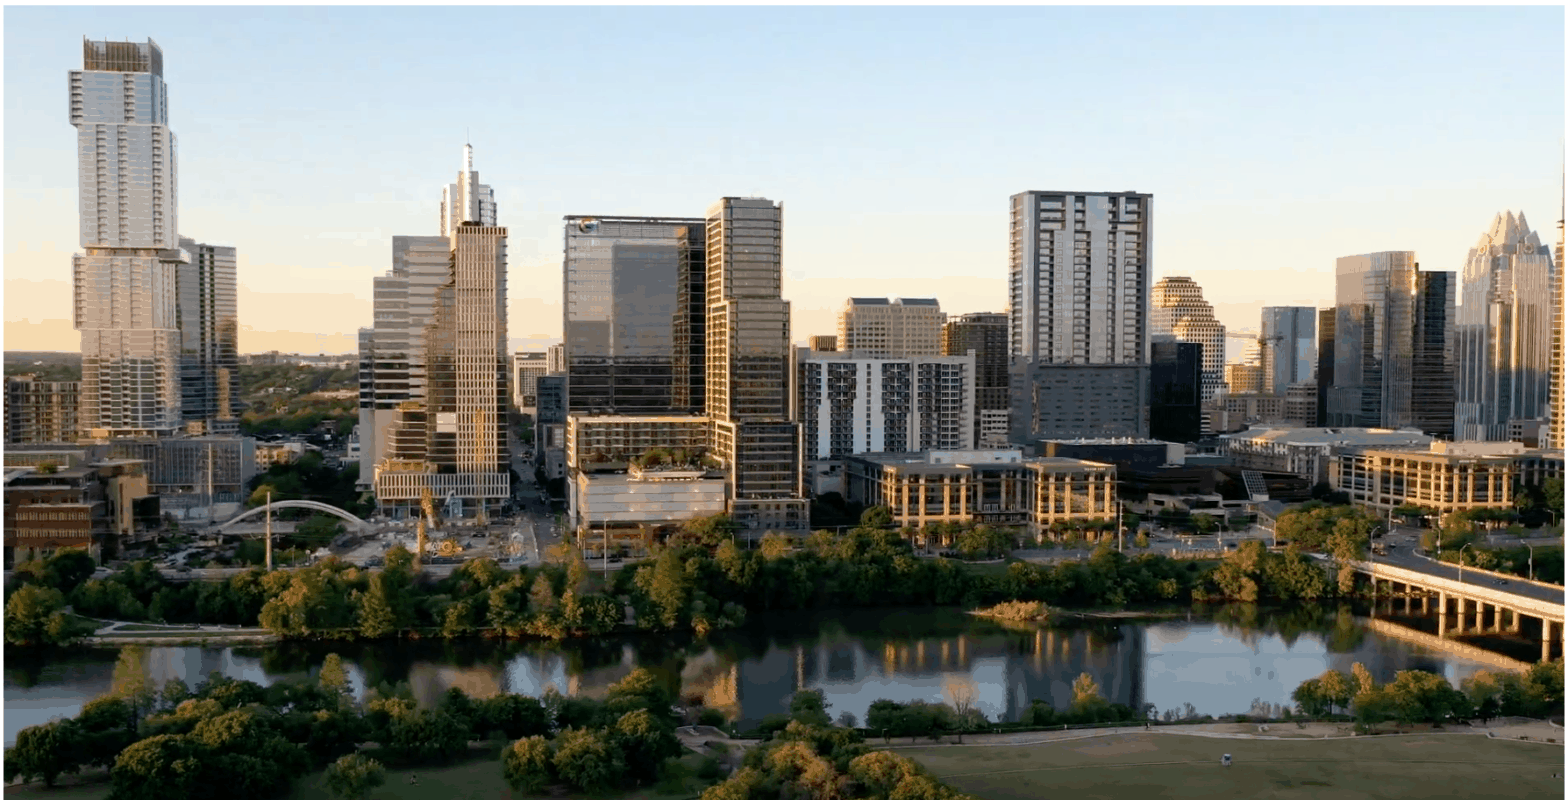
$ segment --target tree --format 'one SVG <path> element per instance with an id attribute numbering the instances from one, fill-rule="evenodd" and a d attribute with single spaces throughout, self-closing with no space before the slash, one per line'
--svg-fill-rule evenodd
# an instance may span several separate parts
<path id="1" fill-rule="evenodd" d="M 536 698 L 512 694 L 499 694 L 479 703 L 475 732 L 497 730 L 511 740 L 549 733 L 549 718 L 543 705 Z"/>
<path id="2" fill-rule="evenodd" d="M 549 743 L 543 736 L 535 735 L 514 741 L 502 754 L 503 776 L 509 786 L 522 794 L 541 794 L 555 777 L 552 767 L 554 754 Z"/>
<path id="3" fill-rule="evenodd" d="M 86 631 L 64 611 L 64 598 L 60 590 L 28 583 L 13 592 L 5 605 L 5 638 L 7 643 L 24 646 L 63 645 L 81 637 Z"/>
<path id="4" fill-rule="evenodd" d="M 821 689 L 811 690 L 798 690 L 792 695 L 790 703 L 790 717 L 804 724 L 830 728 L 832 721 L 827 712 L 828 704 Z"/>
<path id="5" fill-rule="evenodd" d="M 1329 713 L 1333 713 L 1336 707 L 1348 709 L 1351 701 L 1357 692 L 1357 688 L 1345 674 L 1333 669 L 1328 669 L 1317 678 L 1323 701 L 1327 703 Z"/>
<path id="6" fill-rule="evenodd" d="M 640 785 L 648 785 L 656 779 L 665 760 L 681 753 L 681 745 L 668 724 L 659 720 L 648 709 L 640 709 L 624 714 L 615 722 L 611 740 L 623 756 L 628 777 Z"/>
<path id="7" fill-rule="evenodd" d="M 368 795 L 371 790 L 384 784 L 385 780 L 385 769 L 380 762 L 356 753 L 343 756 L 332 763 L 326 770 L 325 774 L 327 787 L 334 797 L 344 800 L 361 800 Z"/>
<path id="8" fill-rule="evenodd" d="M 323 689 L 340 694 L 346 694 L 349 690 L 348 677 L 341 658 L 335 653 L 329 653 L 325 658 L 318 677 L 319 684 Z"/>
<path id="9" fill-rule="evenodd" d="M 621 754 L 613 745 L 607 732 L 581 729 L 568 729 L 557 736 L 555 752 L 551 762 L 558 776 L 575 789 L 588 793 L 601 793 L 617 787 L 625 769 Z"/>
<path id="10" fill-rule="evenodd" d="M 885 506 L 873 506 L 862 512 L 860 519 L 860 527 L 873 529 L 890 527 L 894 524 L 891 510 Z"/>
<path id="11" fill-rule="evenodd" d="M 1134 542 L 1134 547 L 1141 549 L 1147 549 L 1150 545 L 1149 538 L 1145 532 L 1140 531 L 1135 537 Z"/>
<path id="12" fill-rule="evenodd" d="M 111 771 L 112 795 L 117 800 L 159 800 L 170 797 L 189 797 L 202 783 L 202 749 L 185 735 L 152 735 L 129 745 L 118 756 Z"/>
<path id="13" fill-rule="evenodd" d="M 1097 721 L 1098 717 L 1109 705 L 1108 701 L 1102 696 L 1100 687 L 1090 673 L 1084 672 L 1073 682 L 1073 699 L 1071 710 L 1075 713 L 1091 720 Z"/>
<path id="14" fill-rule="evenodd" d="M 134 720 L 139 720 L 151 711 L 157 701 L 157 689 L 148 672 L 148 653 L 145 647 L 131 646 L 120 650 L 112 675 L 110 694 L 124 700 Z"/>
<path id="15" fill-rule="evenodd" d="M 57 720 L 46 724 L 24 728 L 17 734 L 15 746 L 5 750 L 4 777 L 7 784 L 19 777 L 25 782 L 41 777 L 47 787 L 53 787 L 60 774 L 76 774 L 82 765 L 82 736 L 71 720 Z"/>
<path id="16" fill-rule="evenodd" d="M 1328 712 L 1330 705 L 1323 693 L 1320 679 L 1313 678 L 1303 681 L 1292 693 L 1291 698 L 1298 706 L 1303 714 L 1309 717 L 1319 717 Z"/>

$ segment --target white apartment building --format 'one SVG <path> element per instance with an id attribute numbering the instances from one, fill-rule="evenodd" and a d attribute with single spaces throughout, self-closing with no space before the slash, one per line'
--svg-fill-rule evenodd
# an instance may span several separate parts
<path id="1" fill-rule="evenodd" d="M 860 453 L 905 452 L 932 450 L 970 450 L 975 448 L 975 365 L 973 355 L 899 358 L 868 358 L 849 353 L 817 352 L 802 348 L 797 354 L 796 417 L 802 425 L 806 460 L 837 459 Z"/>

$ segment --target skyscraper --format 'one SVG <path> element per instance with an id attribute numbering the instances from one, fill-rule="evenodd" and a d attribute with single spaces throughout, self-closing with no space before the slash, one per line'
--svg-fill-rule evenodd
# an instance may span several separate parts
<path id="1" fill-rule="evenodd" d="M 933 450 L 969 450 L 975 448 L 975 362 L 973 354 L 895 358 L 872 358 L 859 353 L 815 352 L 801 348 L 797 363 L 797 417 L 803 428 L 806 459 L 835 459 L 866 452 L 911 452 Z"/>
<path id="2" fill-rule="evenodd" d="M 1212 400 L 1225 386 L 1225 327 L 1215 319 L 1212 307 L 1203 298 L 1201 288 L 1190 277 L 1173 276 L 1160 279 L 1153 287 L 1150 320 L 1150 333 L 1154 340 L 1176 341 L 1199 344 L 1202 348 L 1203 376 L 1203 400 Z"/>
<path id="3" fill-rule="evenodd" d="M 763 198 L 725 197 L 707 210 L 706 411 L 713 427 L 713 449 L 729 470 L 731 515 L 742 528 L 757 532 L 765 530 L 804 531 L 810 523 L 803 491 L 800 426 L 790 419 L 790 304 L 781 297 L 782 263 L 782 208 Z"/>
<path id="4" fill-rule="evenodd" d="M 1453 429 L 1453 413 L 1442 409 L 1453 397 L 1452 325 L 1455 293 L 1454 273 L 1420 271 L 1413 251 L 1387 251 L 1337 259 L 1336 266 L 1336 303 L 1332 386 L 1328 389 L 1329 425 L 1335 427 L 1419 428 L 1432 436 L 1451 436 Z"/>
<path id="5" fill-rule="evenodd" d="M 1565 393 L 1564 360 L 1565 316 L 1564 271 L 1565 227 L 1565 216 L 1560 210 L 1559 231 L 1559 241 L 1556 245 L 1554 278 L 1552 282 L 1552 304 L 1553 314 L 1550 369 L 1551 381 L 1550 419 L 1548 437 L 1548 447 L 1560 450 L 1565 447 L 1564 430 Z"/>
<path id="6" fill-rule="evenodd" d="M 1509 421 L 1545 418 L 1550 385 L 1552 255 L 1521 215 L 1498 213 L 1489 229 L 1469 252 L 1463 272 L 1462 299 L 1456 322 L 1456 381 L 1455 438 L 1461 440 L 1505 440 Z"/>
<path id="7" fill-rule="evenodd" d="M 1088 436 L 1147 436 L 1148 428 L 1151 194 L 1029 191 L 1011 197 L 1010 274 L 1009 302 L 1011 442 L 1024 445 L 1035 440 Z"/>
<path id="8" fill-rule="evenodd" d="M 1167 341 L 1156 341 L 1151 344 L 1150 434 L 1152 438 L 1168 442 L 1185 443 L 1197 441 L 1202 433 L 1202 346 L 1195 343 Z"/>
<path id="9" fill-rule="evenodd" d="M 180 332 L 180 361 L 183 420 L 201 433 L 238 434 L 236 372 L 238 363 L 237 342 L 236 248 L 199 243 L 181 236 L 180 246 L 189 259 L 177 269 L 177 326 Z"/>
<path id="10" fill-rule="evenodd" d="M 1329 307 L 1317 310 L 1317 365 L 1314 377 L 1316 388 L 1315 426 L 1326 428 L 1329 424 L 1329 392 L 1334 383 L 1335 340 L 1337 308 Z"/>
<path id="11" fill-rule="evenodd" d="M 470 510 L 496 512 L 511 494 L 506 432 L 509 372 L 506 307 L 506 229 L 494 225 L 494 205 L 481 199 L 494 196 L 472 168 L 472 148 L 465 145 L 463 170 L 443 194 L 443 237 L 394 237 L 394 269 L 376 283 L 377 328 L 361 331 L 361 436 L 364 458 L 374 459 L 374 488 L 379 505 L 402 512 L 416 509 L 428 494 L 449 514 L 468 516 Z M 363 423 L 368 409 L 371 418 L 370 443 Z"/>
<path id="12" fill-rule="evenodd" d="M 84 252 L 73 256 L 75 327 L 82 332 L 81 425 L 85 434 L 98 437 L 170 434 L 182 423 L 179 319 L 176 296 L 179 269 L 190 260 L 180 249 L 176 212 L 176 142 L 168 123 L 168 108 L 161 49 L 150 39 L 145 43 L 84 40 L 83 70 L 70 71 L 70 118 L 78 137 L 80 217 L 80 244 Z"/>
<path id="13" fill-rule="evenodd" d="M 975 393 L 976 445 L 980 447 L 1003 447 L 1007 444 L 1009 407 L 1009 381 L 1008 316 L 1000 313 L 970 313 L 948 322 L 942 329 L 942 356 L 959 356 L 975 352 Z"/>
<path id="14" fill-rule="evenodd" d="M 563 325 L 567 382 L 567 400 L 569 413 L 637 415 L 702 410 L 704 335 L 706 316 L 705 219 L 567 216 L 564 229 Z"/>
<path id="15" fill-rule="evenodd" d="M 1317 347 L 1316 330 L 1317 309 L 1310 307 L 1265 307 L 1262 311 L 1262 365 L 1264 369 L 1264 393 L 1283 396 L 1290 385 L 1312 381 Z"/>
<path id="16" fill-rule="evenodd" d="M 1152 195 L 1133 192 L 1107 193 L 1029 191 L 1011 197 L 1010 292 L 1010 334 L 1012 354 L 1040 364 L 1147 364 Z"/>
<path id="17" fill-rule="evenodd" d="M 880 298 L 849 298 L 841 312 L 839 320 L 838 349 L 872 358 L 902 358 L 927 355 L 937 355 L 941 352 L 942 330 L 946 317 L 936 299 Z"/>

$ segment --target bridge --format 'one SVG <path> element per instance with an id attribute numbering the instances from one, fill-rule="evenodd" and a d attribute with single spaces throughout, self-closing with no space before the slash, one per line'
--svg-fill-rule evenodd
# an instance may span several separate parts
<path id="1" fill-rule="evenodd" d="M 1377 560 L 1350 562 L 1354 569 L 1370 577 L 1375 597 L 1383 586 L 1390 594 L 1405 594 L 1407 606 L 1412 595 L 1419 595 L 1424 612 L 1432 596 L 1438 600 L 1438 633 L 1440 637 L 1473 633 L 1523 633 L 1526 620 L 1532 634 L 1538 632 L 1542 645 L 1541 661 L 1551 660 L 1554 645 L 1562 642 L 1564 619 L 1564 587 L 1475 568 L 1438 562 L 1402 548 L 1389 547 L 1387 556 L 1379 556 Z M 1455 625 L 1449 626 L 1450 613 L 1455 619 Z"/>
<path id="2" fill-rule="evenodd" d="M 343 509 L 320 502 L 307 500 L 282 500 L 258 507 L 245 512 L 217 526 L 214 530 L 221 533 L 243 521 L 264 514 L 270 509 L 286 509 L 291 508 L 306 509 L 334 515 L 354 526 L 361 532 L 368 533 L 373 530 L 372 524 L 351 514 Z"/>

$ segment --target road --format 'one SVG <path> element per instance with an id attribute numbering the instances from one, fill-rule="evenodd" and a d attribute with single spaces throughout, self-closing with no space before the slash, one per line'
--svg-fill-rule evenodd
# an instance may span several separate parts
<path id="1" fill-rule="evenodd" d="M 1430 558 L 1417 554 L 1417 546 L 1406 541 L 1386 544 L 1386 555 L 1373 555 L 1370 561 L 1412 570 L 1435 577 L 1474 583 L 1493 589 L 1533 599 L 1562 605 L 1565 598 L 1564 588 L 1543 586 L 1521 580 L 1497 578 L 1494 574 L 1468 568 L 1462 569 L 1457 565 L 1440 563 Z M 1560 538 L 1542 541 L 1541 544 L 1561 545 Z M 1530 544 L 1538 544 L 1531 539 Z"/>
<path id="2" fill-rule="evenodd" d="M 1130 530 L 1125 533 L 1122 545 L 1124 553 L 1130 556 L 1145 553 L 1172 556 L 1178 554 L 1194 554 L 1206 552 L 1216 554 L 1233 549 L 1239 541 L 1257 539 L 1268 543 L 1271 537 L 1265 532 L 1254 527 L 1246 531 L 1228 532 L 1219 539 L 1195 536 L 1179 536 L 1165 533 L 1145 531 L 1149 536 L 1150 544 L 1148 548 L 1136 548 L 1133 543 L 1137 532 Z M 1012 552 L 1015 557 L 1034 563 L 1051 563 L 1067 560 L 1083 560 L 1091 555 L 1097 547 L 1082 547 L 1071 549 L 1023 549 Z M 1115 546 L 1114 537 L 1110 545 Z"/>

